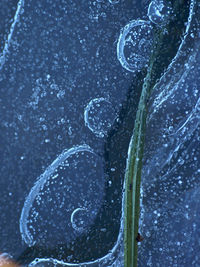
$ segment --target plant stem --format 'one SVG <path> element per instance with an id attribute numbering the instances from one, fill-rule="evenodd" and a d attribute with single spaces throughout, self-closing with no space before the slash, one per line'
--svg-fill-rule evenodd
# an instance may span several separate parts
<path id="1" fill-rule="evenodd" d="M 132 137 L 130 142 L 126 166 L 125 181 L 125 196 L 124 241 L 124 267 L 137 267 L 138 249 L 136 238 L 138 233 L 140 209 L 140 190 L 143 154 L 144 147 L 147 111 L 147 101 L 151 94 L 152 89 L 155 85 L 156 81 L 175 55 L 180 43 L 182 33 L 184 29 L 184 23 L 187 18 L 188 14 L 185 3 L 178 0 L 174 0 L 173 11 L 176 16 L 174 21 L 170 22 L 166 29 L 157 27 L 155 30 L 153 52 L 150 61 L 146 77 L 143 84 L 142 91 L 139 103 Z M 168 35 L 164 34 L 167 29 Z"/>

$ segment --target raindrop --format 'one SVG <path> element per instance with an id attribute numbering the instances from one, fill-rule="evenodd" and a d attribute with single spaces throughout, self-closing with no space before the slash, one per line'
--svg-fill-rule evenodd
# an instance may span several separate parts
<path id="1" fill-rule="evenodd" d="M 138 20 L 133 20 L 123 28 L 120 34 L 117 45 L 117 55 L 118 59 L 123 67 L 129 71 L 133 72 L 138 71 L 146 67 L 149 61 L 152 49 L 153 41 L 153 28 L 148 21 Z"/>
<path id="2" fill-rule="evenodd" d="M 96 136 L 100 137 L 104 137 L 108 132 L 112 126 L 114 121 L 116 118 L 116 113 L 112 105 L 109 101 L 102 97 L 103 98 L 96 98 L 90 101 L 88 105 L 86 107 L 84 112 L 84 116 L 85 124 Z"/>

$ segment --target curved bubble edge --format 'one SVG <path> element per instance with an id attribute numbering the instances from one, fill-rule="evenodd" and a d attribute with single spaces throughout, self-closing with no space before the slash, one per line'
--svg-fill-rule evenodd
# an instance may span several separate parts
<path id="1" fill-rule="evenodd" d="M 14 18 L 10 28 L 9 35 L 8 33 L 7 40 L 6 39 L 5 44 L 3 50 L 1 55 L 0 53 L 0 70 L 2 69 L 6 59 L 6 54 L 8 53 L 11 40 L 15 27 L 15 26 L 19 19 L 20 13 L 22 13 L 22 10 L 24 6 L 24 0 L 19 0 L 17 6 L 17 10 L 16 10 Z"/>
<path id="2" fill-rule="evenodd" d="M 89 128 L 91 131 L 92 132 L 98 137 L 103 138 L 106 134 L 106 132 L 100 132 L 94 129 L 89 125 L 91 124 L 87 122 L 89 121 L 88 112 L 89 108 L 92 107 L 93 102 L 97 103 L 101 101 L 104 101 L 108 103 L 112 106 L 112 103 L 107 99 L 103 97 L 99 97 L 101 98 L 95 98 L 90 100 L 88 104 L 86 106 L 84 110 L 84 118 L 85 126 Z"/>
<path id="3" fill-rule="evenodd" d="M 96 267 L 115 267 L 111 264 L 114 264 L 118 257 L 114 258 L 112 256 L 119 251 L 119 252 L 123 249 L 123 245 L 124 245 L 122 240 L 123 238 L 124 220 L 124 216 L 125 196 L 125 181 L 124 179 L 122 194 L 122 205 L 121 210 L 122 214 L 120 222 L 120 225 L 119 234 L 116 242 L 112 249 L 109 252 L 109 253 L 102 257 L 95 260 L 81 263 L 70 263 L 55 259 L 56 258 L 37 258 L 31 262 L 28 266 L 29 267 L 38 266 L 36 265 L 44 262 L 48 263 L 50 262 L 53 263 L 56 267 L 59 263 L 61 266 L 70 267 L 89 267 L 87 266 Z"/>
<path id="4" fill-rule="evenodd" d="M 84 151 L 90 152 L 94 154 L 96 154 L 91 147 L 85 144 L 83 145 L 75 146 L 67 150 L 65 149 L 52 163 L 44 172 L 42 175 L 41 174 L 35 183 L 35 184 L 31 189 L 24 203 L 21 214 L 19 222 L 21 236 L 25 243 L 29 246 L 33 246 L 35 243 L 32 236 L 27 227 L 29 212 L 31 208 L 33 202 L 43 187 L 46 182 L 58 166 L 69 157 L 74 154 L 78 152 L 86 152 Z"/>
<path id="5" fill-rule="evenodd" d="M 138 71 L 134 68 L 130 68 L 130 67 L 123 53 L 122 54 L 123 48 L 123 44 L 125 40 L 126 35 L 129 33 L 130 27 L 131 29 L 135 26 L 139 26 L 144 24 L 150 27 L 152 27 L 150 21 L 142 20 L 138 19 L 140 20 L 133 20 L 131 21 L 123 27 L 120 31 L 120 33 L 117 44 L 117 58 L 122 66 L 123 67 L 127 70 L 131 72 L 133 72 Z"/>

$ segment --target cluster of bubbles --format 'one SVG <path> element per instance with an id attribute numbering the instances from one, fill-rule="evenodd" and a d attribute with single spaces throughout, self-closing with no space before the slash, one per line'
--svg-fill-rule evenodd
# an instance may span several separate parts
<path id="1" fill-rule="evenodd" d="M 120 224 L 120 228 L 119 233 L 116 244 L 114 246 L 109 252 L 108 254 L 98 259 L 86 262 L 80 263 L 72 263 L 64 262 L 64 261 L 51 258 L 37 258 L 32 261 L 29 265 L 30 267 L 33 266 L 58 266 L 63 267 L 61 266 L 70 267 L 70 266 L 77 267 L 88 267 L 86 266 L 95 267 L 118 267 L 122 266 L 122 263 L 124 259 L 124 252 L 123 239 L 124 219 L 123 221 L 124 215 L 124 195 L 123 193 L 122 206 L 122 214 Z M 81 213 L 85 210 L 83 209 L 77 209 L 72 213 L 72 217 L 76 217 L 77 213 Z M 82 226 L 82 224 L 80 227 L 80 220 L 79 222 L 79 226 L 76 224 L 75 228 L 76 227 L 78 226 L 80 228 L 77 230 L 81 230 Z M 73 222 L 77 219 L 73 218 Z M 83 215 L 85 215 L 84 212 Z"/>
<path id="2" fill-rule="evenodd" d="M 142 69 L 147 67 L 149 62 L 153 47 L 153 25 L 157 25 L 159 26 L 167 24 L 172 12 L 172 8 L 168 1 L 162 0 L 153 0 L 150 4 L 148 10 L 148 16 L 150 21 L 138 20 L 134 20 L 130 22 L 122 29 L 118 39 L 117 48 L 117 57 L 122 66 L 127 70 L 131 72 L 141 71 Z M 151 21 L 153 24 L 152 26 Z"/>
<path id="3" fill-rule="evenodd" d="M 94 221 L 102 200 L 104 189 L 104 172 L 101 158 L 87 145 L 79 145 L 68 150 L 64 150 L 53 162 L 37 180 L 26 199 L 22 211 L 20 219 L 20 231 L 23 239 L 28 246 L 32 246 L 36 244 L 47 244 L 52 246 L 54 242 L 62 241 L 66 243 L 73 239 L 81 233 L 86 232 L 89 227 Z M 110 101 L 102 97 L 92 99 L 87 105 L 84 110 L 84 117 L 85 125 L 98 137 L 102 138 L 107 135 L 113 124 L 116 118 L 116 113 Z M 36 101 L 38 101 L 38 95 L 36 95 Z M 56 232 L 56 236 L 52 235 Z"/>
<path id="4" fill-rule="evenodd" d="M 39 243 L 53 244 L 52 238 L 55 242 L 59 240 L 69 241 L 79 234 L 85 232 L 93 222 L 98 212 L 102 199 L 104 188 L 104 173 L 101 158 L 87 145 L 79 145 L 68 150 L 64 150 L 45 171 L 37 180 L 26 199 L 22 211 L 20 219 L 20 231 L 23 239 L 28 246 L 32 246 Z M 114 109 L 109 101 L 102 97 L 92 99 L 85 108 L 84 113 L 85 124 L 97 137 L 104 137 L 108 132 L 116 118 L 116 114 Z M 53 237 L 53 232 L 57 232 L 56 237 Z"/>
<path id="5" fill-rule="evenodd" d="M 20 222 L 20 232 L 25 243 L 29 246 L 41 244 L 51 247 L 55 245 L 59 242 L 67 243 L 73 240 L 82 233 L 86 233 L 90 226 L 94 221 L 101 205 L 104 192 L 104 171 L 102 159 L 87 145 L 79 145 L 68 150 L 64 150 L 53 162 L 37 180 L 26 199 L 21 213 Z M 106 99 L 102 97 L 92 99 L 85 108 L 84 115 L 85 125 L 98 137 L 104 137 L 108 132 L 116 118 L 116 113 L 110 102 Z M 123 221 L 121 219 L 121 228 L 117 243 L 109 254 L 102 258 L 95 261 L 89 262 L 86 265 L 99 266 L 100 262 L 114 267 L 113 262 L 114 258 L 110 256 L 116 254 L 116 258 L 120 261 L 119 256 L 123 257 L 122 235 Z M 52 259 L 35 259 L 29 266 L 33 266 L 42 264 L 66 266 L 85 266 L 85 263 L 81 264 L 72 264 Z"/>
<path id="6" fill-rule="evenodd" d="M 103 162 L 100 156 L 95 153 L 92 148 L 85 144 L 76 146 L 68 150 L 64 150 L 38 178 L 35 184 L 30 191 L 26 199 L 21 213 L 20 222 L 20 230 L 22 238 L 28 246 L 32 246 L 40 244 L 51 247 L 55 246 L 59 242 L 69 243 L 81 234 L 86 233 L 94 222 L 100 208 L 104 194 L 104 173 Z M 110 101 L 103 97 L 95 98 L 89 101 L 84 110 L 84 118 L 85 126 L 94 133 L 97 137 L 102 138 L 106 136 L 111 128 L 116 118 L 116 113 Z M 36 105 L 37 105 L 41 86 L 38 84 L 38 93 L 34 94 Z M 48 85 L 49 77 L 46 81 Z"/>

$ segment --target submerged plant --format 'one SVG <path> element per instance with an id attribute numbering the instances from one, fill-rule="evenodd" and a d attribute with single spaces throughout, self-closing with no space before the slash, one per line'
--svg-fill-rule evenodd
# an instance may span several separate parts
<path id="1" fill-rule="evenodd" d="M 125 177 L 125 207 L 124 230 L 124 267 L 137 267 L 138 251 L 138 246 L 137 242 L 142 240 L 138 236 L 139 227 L 140 205 L 140 190 L 142 166 L 143 155 L 145 140 L 145 135 L 146 121 L 148 109 L 148 100 L 155 85 L 157 80 L 165 70 L 170 63 L 179 47 L 181 38 L 181 33 L 184 29 L 184 21 L 187 16 L 187 10 L 183 2 L 178 1 L 174 1 L 173 6 L 173 21 L 168 21 L 165 25 L 159 26 L 154 28 L 154 34 L 153 49 L 149 63 L 146 76 L 143 85 L 135 122 L 133 133 L 129 147 Z M 175 20 L 181 21 L 177 29 Z"/>

